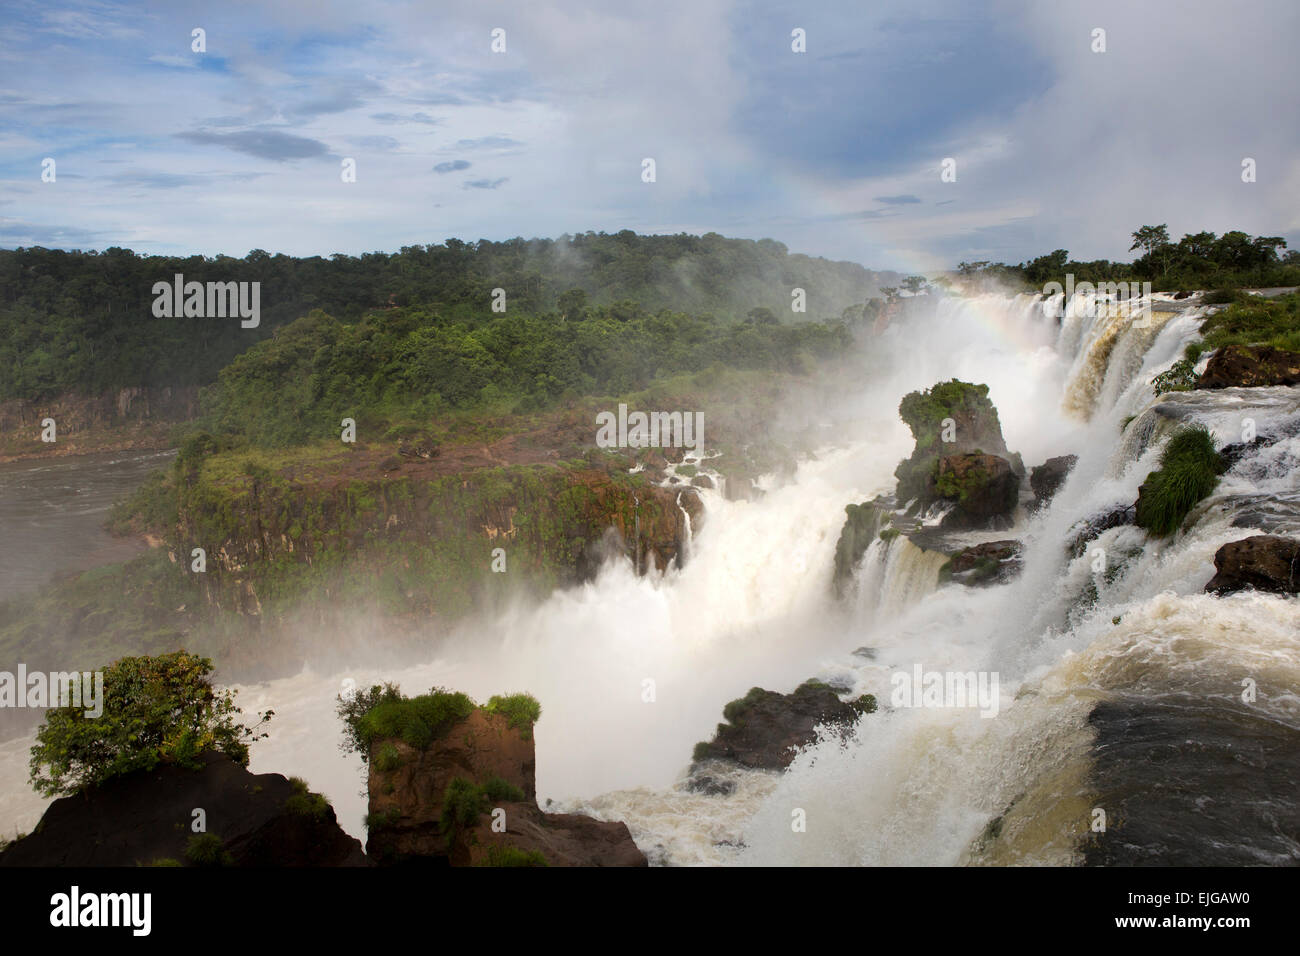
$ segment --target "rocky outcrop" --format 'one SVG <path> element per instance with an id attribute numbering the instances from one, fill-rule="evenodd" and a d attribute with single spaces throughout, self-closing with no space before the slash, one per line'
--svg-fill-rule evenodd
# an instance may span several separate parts
<path id="1" fill-rule="evenodd" d="M 1016 577 L 1022 569 L 1021 554 L 1023 545 L 1017 540 L 1008 539 L 983 543 L 966 548 L 955 554 L 940 572 L 941 578 L 970 586 L 980 586 L 1005 583 Z"/>
<path id="2" fill-rule="evenodd" d="M 1014 511 L 1018 502 L 1020 479 L 1007 459 L 993 455 L 972 453 L 939 457 L 926 490 L 926 497 L 932 501 L 948 501 L 954 505 L 941 522 L 944 529 L 1008 528 L 1013 522 Z"/>
<path id="3" fill-rule="evenodd" d="M 377 738 L 370 743 L 368 784 L 369 802 L 367 853 L 379 865 L 454 865 L 645 866 L 646 860 L 622 822 L 606 822 L 578 814 L 546 814 L 535 803 L 535 750 L 531 724 L 479 708 L 449 726 L 425 747 L 414 747 L 397 737 Z"/>
<path id="4" fill-rule="evenodd" d="M 939 458 L 958 454 L 977 453 L 1002 457 L 1013 463 L 1017 474 L 1024 473 L 1018 457 L 1010 454 L 1004 442 L 996 409 L 988 398 L 988 387 L 954 380 L 937 384 L 927 391 L 910 393 L 900 402 L 899 415 L 912 432 L 915 442 L 913 454 L 898 466 L 894 474 L 898 480 L 897 497 L 901 503 L 925 496 Z"/>
<path id="5" fill-rule="evenodd" d="M 1267 346 L 1228 345 L 1215 351 L 1208 361 L 1206 369 L 1197 380 L 1196 389 L 1214 389 L 1238 386 L 1253 387 L 1300 384 L 1300 353 L 1287 351 Z"/>
<path id="6" fill-rule="evenodd" d="M 1206 586 L 1206 592 L 1221 595 L 1247 589 L 1277 593 L 1300 593 L 1300 539 L 1268 534 L 1255 536 L 1223 545 L 1216 553 L 1214 559 L 1216 573 Z"/>
<path id="7" fill-rule="evenodd" d="M 842 701 L 829 685 L 815 680 L 805 682 L 789 695 L 754 687 L 746 696 L 728 703 L 723 712 L 726 723 L 719 724 L 713 739 L 696 745 L 694 756 L 696 762 L 712 759 L 729 761 L 748 768 L 780 770 L 789 766 L 798 750 L 816 740 L 816 726 L 823 724 L 839 725 L 844 731 L 851 727 L 861 714 L 876 710 L 876 700 L 868 694 L 850 703 Z"/>
<path id="8" fill-rule="evenodd" d="M 1097 513 L 1073 526 L 1069 540 L 1069 551 L 1072 557 L 1077 558 L 1084 554 L 1089 543 L 1105 531 L 1115 527 L 1136 524 L 1136 507 L 1132 505 L 1117 505 L 1111 509 Z"/>
<path id="9" fill-rule="evenodd" d="M 1030 469 L 1030 486 L 1036 500 L 1036 506 L 1041 507 L 1053 498 L 1077 463 L 1078 458 L 1075 454 L 1049 458 L 1045 463 Z"/>
<path id="10" fill-rule="evenodd" d="M 836 545 L 832 583 L 835 596 L 842 596 L 852 578 L 854 569 L 871 543 L 879 532 L 891 509 L 877 499 L 877 501 L 846 505 L 846 518 Z"/>
<path id="11" fill-rule="evenodd" d="M 339 828 L 333 809 L 320 795 L 309 792 L 303 783 L 275 774 L 253 774 L 223 754 L 212 752 L 200 756 L 201 768 L 194 770 L 168 765 L 125 775 L 51 803 L 33 833 L 11 843 L 0 856 L 0 866 L 72 866 L 207 865 L 278 867 L 367 865 L 360 843 Z M 192 832 L 196 808 L 203 810 L 205 834 Z"/>

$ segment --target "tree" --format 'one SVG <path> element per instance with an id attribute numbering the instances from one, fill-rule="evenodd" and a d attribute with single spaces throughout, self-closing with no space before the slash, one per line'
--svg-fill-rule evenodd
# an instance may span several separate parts
<path id="1" fill-rule="evenodd" d="M 1140 248 L 1148 255 L 1161 246 L 1169 244 L 1169 236 L 1166 223 L 1158 226 L 1144 226 L 1132 233 L 1133 243 L 1128 251 L 1133 251 Z"/>
<path id="2" fill-rule="evenodd" d="M 223 753 L 244 767 L 248 764 L 250 743 L 267 735 L 255 729 L 274 715 L 268 709 L 252 728 L 237 721 L 240 710 L 234 703 L 234 691 L 214 689 L 209 677 L 213 669 L 212 660 L 180 651 L 158 656 L 125 657 L 103 670 L 102 715 L 87 718 L 85 705 L 52 708 L 37 733 L 30 760 L 30 782 L 37 792 L 47 796 L 70 795 L 124 773 L 150 769 L 161 763 L 197 768 L 199 754 L 210 751 Z"/>
<path id="3" fill-rule="evenodd" d="M 926 279 L 923 276 L 913 275 L 905 277 L 902 281 L 902 287 L 912 295 L 919 295 L 925 290 L 928 284 Z"/>

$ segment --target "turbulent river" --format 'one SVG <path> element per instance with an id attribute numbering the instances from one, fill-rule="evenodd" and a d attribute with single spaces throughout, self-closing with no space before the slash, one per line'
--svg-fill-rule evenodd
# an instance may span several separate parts
<path id="1" fill-rule="evenodd" d="M 251 770 L 302 776 L 332 801 L 344 828 L 364 839 L 363 771 L 358 757 L 342 755 L 333 699 L 345 683 L 397 682 L 410 694 L 445 685 L 477 697 L 527 689 L 543 703 L 536 731 L 538 794 L 544 805 L 624 820 L 652 862 L 666 864 L 848 864 L 1267 863 L 1300 861 L 1300 802 L 1293 783 L 1300 768 L 1300 601 L 1250 592 L 1219 598 L 1202 594 L 1220 545 L 1262 531 L 1300 532 L 1300 389 L 1238 389 L 1153 396 L 1151 383 L 1197 335 L 1200 313 L 1165 303 L 1144 320 L 1121 311 L 1093 318 L 1085 300 L 1042 299 L 991 295 L 923 304 L 867 344 L 860 390 L 826 413 L 828 446 L 755 501 L 731 501 L 705 490 L 706 518 L 683 569 L 648 578 L 615 561 L 587 585 L 429 639 L 429 660 L 408 668 L 315 673 L 238 688 L 244 709 L 275 708 L 270 737 L 254 746 Z M 913 445 L 896 411 L 904 393 L 951 378 L 988 384 L 1009 447 L 1030 465 L 1071 453 L 1079 462 L 1049 506 L 1003 532 L 965 535 L 967 542 L 1015 537 L 1024 542 L 1024 572 L 1009 584 L 981 589 L 937 583 L 943 556 L 900 538 L 872 543 L 857 569 L 850 595 L 836 601 L 828 585 L 845 506 L 893 490 L 893 469 Z M 694 743 L 711 736 L 724 704 L 756 685 L 787 692 L 813 676 L 853 694 L 876 693 L 881 711 L 863 717 L 847 739 L 829 738 L 803 751 L 784 775 L 734 770 L 730 795 L 695 793 L 684 785 Z M 1204 422 L 1221 445 L 1241 441 L 1247 422 L 1273 443 L 1249 449 L 1194 513 L 1188 530 L 1161 542 L 1127 525 L 1105 531 L 1077 558 L 1066 547 L 1076 524 L 1134 501 L 1168 431 L 1182 421 Z M 996 717 L 971 708 L 892 708 L 890 674 L 924 670 L 997 673 L 999 697 Z M 0 743 L 0 827 L 29 830 L 42 806 L 25 788 L 27 740 Z M 1123 836 L 1102 842 L 1088 839 L 1099 808 Z M 1258 687 L 1254 702 L 1242 702 L 1243 680 Z M 1107 552 L 1107 570 L 1095 570 L 1096 548 Z"/>

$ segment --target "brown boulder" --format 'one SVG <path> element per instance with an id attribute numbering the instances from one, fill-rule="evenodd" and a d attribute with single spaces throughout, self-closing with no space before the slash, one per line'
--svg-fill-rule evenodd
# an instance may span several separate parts
<path id="1" fill-rule="evenodd" d="M 1220 595 L 1246 589 L 1278 593 L 1300 593 L 1300 540 L 1274 535 L 1258 535 L 1223 545 L 1216 553 L 1214 559 L 1216 573 L 1206 586 L 1206 592 Z"/>
<path id="2" fill-rule="evenodd" d="M 476 708 L 469 716 L 452 724 L 425 748 L 415 748 L 396 738 L 382 738 L 371 741 L 368 764 L 369 810 L 367 852 L 376 864 L 513 865 L 539 852 L 548 865 L 647 865 L 624 824 L 603 822 L 580 815 L 544 813 L 535 803 L 535 746 L 530 725 L 512 727 L 508 716 Z M 480 803 L 470 822 L 450 823 L 445 811 L 455 802 L 464 807 L 467 801 Z M 493 832 L 493 809 L 505 810 L 506 831 Z M 455 794 L 473 787 L 481 795 L 454 800 Z M 516 787 L 513 797 L 500 795 Z M 485 789 L 498 793 L 494 798 L 481 791 Z"/>
<path id="3" fill-rule="evenodd" d="M 946 566 L 948 575 L 955 582 L 973 586 L 1007 582 L 1019 574 L 1022 568 L 1021 555 L 1022 547 L 1019 541 L 1009 539 L 983 543 L 966 548 L 954 555 Z"/>
<path id="4" fill-rule="evenodd" d="M 580 814 L 543 813 L 534 803 L 504 801 L 495 805 L 504 813 L 500 817 L 505 832 L 494 832 L 492 814 L 484 814 L 474 827 L 458 833 L 451 852 L 450 863 L 454 866 L 506 866 L 537 865 L 558 866 L 602 866 L 644 867 L 648 865 L 646 857 L 635 844 L 625 823 L 605 822 Z"/>
<path id="5" fill-rule="evenodd" d="M 1228 345 L 1215 351 L 1197 382 L 1196 387 L 1202 389 L 1213 389 L 1238 386 L 1253 387 L 1300 384 L 1300 353 L 1287 351 L 1267 346 Z"/>
<path id="6" fill-rule="evenodd" d="M 1008 460 L 995 455 L 972 453 L 939 457 L 926 489 L 930 499 L 951 501 L 956 505 L 943 520 L 942 527 L 946 529 L 969 529 L 1007 527 L 1011 524 L 1014 511 L 1018 502 L 1020 478 Z"/>

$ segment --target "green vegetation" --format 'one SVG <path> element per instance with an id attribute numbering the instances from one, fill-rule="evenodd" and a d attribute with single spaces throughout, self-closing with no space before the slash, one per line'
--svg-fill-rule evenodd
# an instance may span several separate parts
<path id="1" fill-rule="evenodd" d="M 159 858 L 141 865 L 151 867 L 180 867 L 184 865 L 174 858 Z"/>
<path id="2" fill-rule="evenodd" d="M 339 694 L 336 711 L 344 723 L 344 752 L 358 752 L 366 762 L 373 740 L 385 738 L 399 738 L 410 747 L 422 749 L 446 732 L 452 724 L 469 716 L 476 706 L 466 694 L 435 687 L 427 694 L 409 698 L 404 696 L 396 685 L 389 683 L 357 692 L 348 697 Z"/>
<path id="3" fill-rule="evenodd" d="M 186 844 L 185 854 L 186 858 L 192 865 L 202 867 L 214 867 L 229 866 L 233 864 L 233 858 L 223 847 L 222 840 L 216 835 L 212 833 L 202 833 L 190 837 Z"/>
<path id="4" fill-rule="evenodd" d="M 527 797 L 521 789 L 498 777 L 493 777 L 480 787 L 461 777 L 455 777 L 448 784 L 445 790 L 440 825 L 444 833 L 451 834 L 457 829 L 473 827 L 481 815 L 491 810 L 494 803 L 523 801 Z"/>
<path id="5" fill-rule="evenodd" d="M 209 751 L 221 752 L 247 767 L 250 743 L 267 735 L 255 729 L 274 715 L 272 711 L 265 712 L 255 727 L 246 727 L 236 719 L 241 712 L 234 702 L 235 692 L 213 688 L 210 678 L 212 661 L 180 651 L 155 657 L 125 657 L 103 670 L 103 715 L 87 718 L 84 705 L 49 709 L 30 753 L 31 783 L 38 793 L 48 796 L 69 795 L 119 775 L 164 764 L 198 768 L 200 755 Z"/>
<path id="6" fill-rule="evenodd" d="M 285 801 L 285 810 L 292 814 L 306 817 L 317 822 L 324 821 L 328 817 L 330 808 L 328 802 L 322 794 L 312 792 L 305 781 L 297 777 L 291 777 L 290 782 L 296 792 Z"/>
<path id="7" fill-rule="evenodd" d="M 531 739 L 532 728 L 541 715 L 540 703 L 533 697 L 525 692 L 511 695 L 491 697 L 483 709 L 488 712 L 507 716 L 509 727 L 520 729 L 524 739 Z"/>
<path id="8" fill-rule="evenodd" d="M 935 385 L 928 390 L 909 393 L 900 402 L 899 415 L 909 427 L 916 442 L 913 454 L 896 468 L 895 475 L 898 480 L 897 496 L 901 502 L 924 496 L 940 455 L 971 449 L 973 443 L 1001 442 L 1001 427 L 996 409 L 988 397 L 988 386 L 952 380 Z M 953 425 L 949 443 L 944 444 L 944 422 L 951 418 Z"/>
<path id="9" fill-rule="evenodd" d="M 544 855 L 538 850 L 521 850 L 514 847 L 502 845 L 491 845 L 488 850 L 486 856 L 474 865 L 488 867 L 545 867 L 549 865 Z"/>
<path id="10" fill-rule="evenodd" d="M 1153 381 L 1153 388 L 1156 396 L 1173 391 L 1187 391 L 1195 388 L 1198 377 L 1194 370 L 1196 362 L 1190 358 L 1184 358 L 1177 361 L 1167 370 L 1156 376 Z"/>
<path id="11" fill-rule="evenodd" d="M 680 367 L 680 353 L 734 346 L 744 351 L 764 341 L 789 343 L 762 330 L 779 315 L 790 316 L 790 287 L 816 290 L 808 305 L 813 315 L 838 321 L 847 308 L 862 310 L 878 291 L 879 277 L 856 264 L 790 254 L 779 241 L 727 239 L 718 235 L 639 236 L 626 230 L 616 234 L 590 233 L 547 240 L 466 243 L 452 238 L 442 245 L 409 246 L 394 254 L 297 258 L 255 250 L 243 258 L 142 256 L 117 246 L 98 253 L 31 248 L 0 251 L 0 322 L 8 331 L 0 346 L 0 397 L 46 398 L 68 392 L 96 393 L 124 386 L 207 385 L 252 343 L 269 341 L 290 322 L 318 308 L 350 324 L 373 312 L 368 332 L 319 358 L 338 375 L 313 376 L 313 384 L 347 384 L 338 363 L 385 344 L 363 341 L 401 327 L 415 332 L 410 354 L 446 401 L 457 404 L 477 398 L 493 367 L 503 365 L 520 394 L 542 396 L 559 389 L 593 351 L 606 354 L 608 332 L 677 323 L 680 309 L 696 317 L 671 355 L 633 357 L 643 342 L 621 341 L 627 357 L 608 366 L 610 373 L 638 374 L 637 363 L 665 361 Z M 260 326 L 244 330 L 237 320 L 155 318 L 152 285 L 178 273 L 187 281 L 260 282 Z M 365 366 L 355 385 L 364 392 L 394 372 L 389 359 Z M 696 350 L 689 334 L 711 327 L 719 341 Z M 509 318 L 490 312 L 495 287 L 505 289 Z M 301 400 L 301 383 L 286 375 L 278 381 Z M 288 360 L 295 346 L 288 342 L 273 350 Z M 315 352 L 291 357 L 314 364 Z"/>
<path id="12" fill-rule="evenodd" d="M 399 768 L 403 762 L 400 753 L 395 745 L 390 742 L 381 746 L 375 757 L 374 765 L 380 772 L 390 772 Z"/>
<path id="13" fill-rule="evenodd" d="M 1129 263 L 1105 260 L 1082 261 L 1070 260 L 1068 250 L 1060 249 L 1015 266 L 985 261 L 959 263 L 957 275 L 975 279 L 986 277 L 1027 290 L 1039 289 L 1053 280 L 1064 286 L 1067 274 L 1073 275 L 1075 283 L 1090 282 L 1150 281 L 1154 291 L 1216 289 L 1215 302 L 1230 301 L 1236 288 L 1300 285 L 1300 256 L 1294 251 L 1281 255 L 1288 243 L 1280 237 L 1253 236 L 1241 231 L 1229 231 L 1220 236 L 1210 231 L 1185 235 L 1177 243 L 1171 241 L 1165 225 L 1141 227 L 1132 234 L 1131 252 L 1141 250 L 1143 255 Z"/>
<path id="14" fill-rule="evenodd" d="M 368 813 L 363 821 L 368 832 L 373 833 L 394 827 L 401 817 L 400 812 L 394 809 L 386 811 Z"/>
<path id="15" fill-rule="evenodd" d="M 1213 491 L 1224 468 L 1223 460 L 1216 451 L 1211 433 L 1204 426 L 1188 426 L 1174 433 L 1162 451 L 1159 469 L 1147 475 L 1139 496 L 1136 523 L 1154 536 L 1167 536 L 1174 533 L 1194 506 Z"/>
<path id="16" fill-rule="evenodd" d="M 850 504 L 845 507 L 846 518 L 836 546 L 832 584 L 836 595 L 842 595 L 845 587 L 852 578 L 853 570 L 875 537 L 878 529 L 887 512 L 870 502 L 860 504 Z"/>
<path id="17" fill-rule="evenodd" d="M 864 694 L 849 702 L 849 705 L 860 714 L 868 714 L 875 713 L 878 708 L 878 703 L 874 695 L 870 694 Z"/>
<path id="18" fill-rule="evenodd" d="M 1300 351 L 1300 293 L 1291 293 L 1271 299 L 1247 295 L 1235 303 L 1207 318 L 1200 328 L 1205 339 L 1201 345 L 1203 349 L 1217 349 L 1229 345 L 1266 345 L 1290 351 Z"/>

